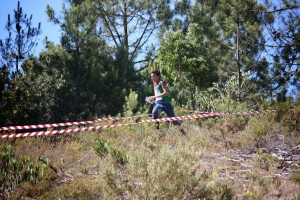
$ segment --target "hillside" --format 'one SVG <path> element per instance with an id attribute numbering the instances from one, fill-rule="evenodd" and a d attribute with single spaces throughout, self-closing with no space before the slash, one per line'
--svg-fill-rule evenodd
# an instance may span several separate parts
<path id="1" fill-rule="evenodd" d="M 85 132 L 51 136 L 31 137 L 0 140 L 1 147 L 11 145 L 14 150 L 14 158 L 19 161 L 22 156 L 26 156 L 38 166 L 48 166 L 43 177 L 39 169 L 39 178 L 35 181 L 22 181 L 3 194 L 9 199 L 157 199 L 300 199 L 300 132 L 299 128 L 300 112 L 299 105 L 295 110 L 278 113 L 266 113 L 246 116 L 232 115 L 221 117 L 187 120 L 182 121 L 188 135 L 182 136 L 174 126 L 162 122 L 160 130 L 156 130 L 153 123 L 145 123 L 137 125 L 107 129 L 102 129 L 96 132 Z M 133 120 L 129 119 L 116 123 L 125 123 Z M 96 125 L 112 123 L 106 121 Z M 25 167 L 18 175 L 24 174 Z"/>

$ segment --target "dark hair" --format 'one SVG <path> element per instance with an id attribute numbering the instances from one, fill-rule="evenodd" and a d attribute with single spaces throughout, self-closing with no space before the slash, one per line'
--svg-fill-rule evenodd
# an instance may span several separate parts
<path id="1" fill-rule="evenodd" d="M 150 73 L 152 74 L 156 74 L 154 75 L 161 77 L 160 72 L 159 70 L 154 70 Z"/>

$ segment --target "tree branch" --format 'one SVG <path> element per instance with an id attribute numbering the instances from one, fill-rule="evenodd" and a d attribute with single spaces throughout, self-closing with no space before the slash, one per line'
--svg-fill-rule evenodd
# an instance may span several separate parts
<path id="1" fill-rule="evenodd" d="M 298 5 L 292 5 L 294 6 L 284 8 L 280 8 L 275 10 L 268 11 L 258 10 L 251 10 L 249 11 L 254 12 L 269 13 L 274 13 L 283 11 L 296 9 L 300 8 L 300 6 Z"/>
<path id="2" fill-rule="evenodd" d="M 149 66 L 149 61 L 148 64 L 143 67 L 142 67 L 139 69 L 134 72 L 137 73 L 141 71 Z M 154 58 L 147 60 L 150 61 L 154 61 L 157 57 L 156 55 Z M 145 61 L 146 61 L 146 60 L 145 59 Z"/>
<path id="3" fill-rule="evenodd" d="M 148 19 L 146 27 L 144 29 L 142 34 L 138 40 L 138 42 L 134 49 L 134 50 L 131 55 L 130 61 L 132 61 L 134 57 L 135 54 L 140 47 L 139 46 L 143 37 L 147 31 L 148 29 L 148 27 L 151 21 L 152 17 L 152 16 L 151 14 L 149 19 Z"/>
<path id="4" fill-rule="evenodd" d="M 111 35 L 116 46 L 119 47 L 118 43 L 117 42 L 115 37 L 114 36 L 112 29 L 111 30 L 110 25 L 107 19 L 105 18 L 107 17 L 109 19 L 107 16 L 107 15 L 102 5 L 100 3 L 99 7 L 100 5 L 100 16 L 101 14 L 106 25 L 106 27 L 109 31 Z M 103 11 L 103 15 L 102 13 Z"/>

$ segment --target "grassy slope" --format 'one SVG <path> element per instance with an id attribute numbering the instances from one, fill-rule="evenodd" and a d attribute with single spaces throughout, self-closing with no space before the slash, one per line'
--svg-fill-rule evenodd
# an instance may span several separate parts
<path id="1" fill-rule="evenodd" d="M 183 122 L 187 135 L 182 137 L 176 128 L 162 124 L 160 131 L 155 130 L 153 123 L 120 128 L 108 129 L 97 132 L 87 132 L 58 136 L 17 139 L 13 141 L 1 141 L 1 143 L 13 143 L 17 156 L 26 155 L 34 162 L 41 155 L 50 159 L 52 165 L 58 172 L 49 169 L 43 180 L 39 184 L 23 183 L 10 195 L 10 199 L 19 199 L 23 196 L 40 199 L 145 199 L 246 199 L 300 199 L 299 168 L 299 160 L 284 168 L 283 163 L 273 152 L 277 149 L 290 151 L 300 144 L 299 129 L 286 131 L 284 124 L 274 121 L 274 114 L 262 114 L 251 117 L 231 117 L 215 119 L 193 120 Z M 117 163 L 117 157 L 109 154 L 102 158 L 98 156 L 93 148 L 95 140 L 109 141 L 111 147 L 128 155 L 128 163 L 124 165 Z"/>

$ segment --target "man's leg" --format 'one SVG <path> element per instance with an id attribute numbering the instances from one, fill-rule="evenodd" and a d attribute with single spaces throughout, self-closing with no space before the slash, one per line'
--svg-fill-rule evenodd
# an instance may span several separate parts
<path id="1" fill-rule="evenodd" d="M 174 109 L 173 108 L 171 104 L 167 104 L 165 105 L 163 110 L 167 113 L 168 117 L 175 117 Z M 181 127 L 181 123 L 178 121 L 173 121 L 173 124 L 179 128 L 180 132 L 184 135 L 186 135 L 186 134 L 185 130 Z"/>
<path id="2" fill-rule="evenodd" d="M 175 117 L 175 116 L 174 110 L 171 104 L 166 104 L 163 109 L 164 113 L 165 111 L 169 118 L 170 117 Z M 173 121 L 173 124 L 177 126 L 179 126 L 182 124 L 178 121 Z"/>
<path id="3" fill-rule="evenodd" d="M 152 117 L 153 119 L 157 119 L 158 118 L 158 114 L 161 109 L 162 111 L 162 108 L 163 106 L 159 104 L 156 104 L 152 111 Z M 156 122 L 155 125 L 156 125 L 156 129 L 160 130 L 159 129 L 159 122 Z"/>

